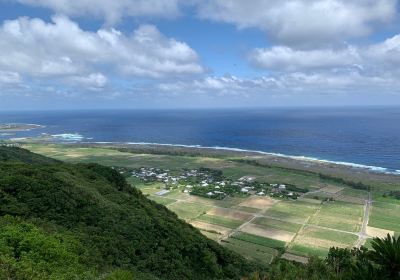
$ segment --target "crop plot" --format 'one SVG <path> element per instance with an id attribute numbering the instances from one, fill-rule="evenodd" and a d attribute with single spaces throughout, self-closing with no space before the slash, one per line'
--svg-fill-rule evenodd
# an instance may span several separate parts
<path id="1" fill-rule="evenodd" d="M 373 237 L 384 238 L 388 235 L 386 234 L 394 235 L 394 231 L 383 229 L 367 226 L 366 232 L 369 236 Z"/>
<path id="2" fill-rule="evenodd" d="M 230 237 L 236 239 L 237 239 L 248 242 L 268 247 L 274 248 L 279 250 L 283 250 L 285 248 L 286 242 L 274 239 L 259 236 L 241 232 L 237 233 Z"/>
<path id="3" fill-rule="evenodd" d="M 195 227 L 201 230 L 206 231 L 211 233 L 215 233 L 220 235 L 224 235 L 228 234 L 231 230 L 232 229 L 221 226 L 207 223 L 199 221 L 191 221 L 190 224 L 191 224 Z"/>
<path id="4" fill-rule="evenodd" d="M 279 252 L 275 249 L 268 247 L 244 241 L 234 238 L 229 238 L 221 244 L 230 249 L 236 252 L 249 259 L 257 261 L 265 264 L 271 263 L 273 259 L 277 256 Z"/>
<path id="5" fill-rule="evenodd" d="M 267 197 L 252 196 L 241 203 L 240 202 L 239 206 L 255 208 L 260 209 L 266 209 L 270 207 L 278 201 Z"/>
<path id="6" fill-rule="evenodd" d="M 246 233 L 263 237 L 282 241 L 286 242 L 290 242 L 293 238 L 295 234 L 291 232 L 276 229 L 272 228 L 268 228 L 261 226 L 253 224 L 248 224 L 241 228 L 241 231 Z"/>
<path id="7" fill-rule="evenodd" d="M 233 208 L 238 210 L 250 213 L 256 213 L 260 212 L 260 209 L 255 208 L 251 207 L 243 206 L 234 206 Z"/>
<path id="8" fill-rule="evenodd" d="M 320 205 L 313 204 L 305 202 L 297 201 L 282 201 L 275 204 L 270 208 L 266 211 L 264 215 L 270 217 L 280 220 L 296 223 L 305 223 L 309 216 L 315 213 L 320 206 Z"/>
<path id="9" fill-rule="evenodd" d="M 168 198 L 157 196 L 149 196 L 148 198 L 160 204 L 164 205 L 168 205 L 172 203 L 176 202 L 176 200 Z"/>
<path id="10" fill-rule="evenodd" d="M 299 231 L 301 227 L 301 224 L 292 223 L 284 221 L 278 220 L 262 217 L 258 217 L 251 223 L 266 227 L 267 228 L 271 228 L 280 230 L 284 230 L 290 232 L 295 233 Z"/>
<path id="11" fill-rule="evenodd" d="M 316 254 L 320 256 L 325 256 L 329 250 L 330 247 L 338 247 L 343 248 L 348 247 L 352 247 L 358 239 L 357 235 L 330 230 L 317 228 L 310 226 L 305 226 L 302 230 L 296 237 L 292 243 L 289 248 L 289 252 L 290 252 L 307 256 L 311 254 Z"/>
<path id="12" fill-rule="evenodd" d="M 321 192 L 325 192 L 331 194 L 336 194 L 344 189 L 344 187 L 340 187 L 332 185 L 329 185 L 320 189 Z"/>
<path id="13" fill-rule="evenodd" d="M 306 257 L 304 257 L 289 253 L 285 253 L 280 257 L 287 260 L 296 262 L 305 264 L 308 263 L 308 258 Z"/>
<path id="14" fill-rule="evenodd" d="M 216 208 L 212 208 L 209 212 L 208 210 L 207 215 L 213 215 L 231 219 L 242 220 L 242 221 L 247 220 L 254 216 L 248 213 L 232 209 L 220 208 L 214 207 Z"/>
<path id="15" fill-rule="evenodd" d="M 373 202 L 371 209 L 371 212 L 369 222 L 369 226 L 377 228 L 384 230 L 394 231 L 396 234 L 400 234 L 400 205 L 382 202 Z"/>
<path id="16" fill-rule="evenodd" d="M 357 232 L 360 230 L 364 211 L 363 205 L 352 204 L 343 202 L 338 202 L 334 202 L 324 203 L 318 213 L 310 219 L 309 223 L 324 227 L 346 231 L 351 232 Z"/>
<path id="17" fill-rule="evenodd" d="M 169 209 L 177 214 L 179 218 L 187 220 L 195 219 L 197 217 L 207 212 L 211 207 L 207 205 L 200 204 L 194 203 L 181 202 L 177 202 L 167 206 Z"/>
<path id="18" fill-rule="evenodd" d="M 227 218 L 219 216 L 213 215 L 201 215 L 195 220 L 213 224 L 220 225 L 225 227 L 233 229 L 239 227 L 242 223 L 243 225 L 243 221 L 234 219 Z"/>

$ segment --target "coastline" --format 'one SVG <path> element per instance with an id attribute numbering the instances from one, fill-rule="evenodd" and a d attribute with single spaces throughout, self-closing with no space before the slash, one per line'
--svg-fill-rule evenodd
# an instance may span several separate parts
<path id="1" fill-rule="evenodd" d="M 145 142 L 123 142 L 101 141 L 84 141 L 87 140 L 93 140 L 93 138 L 86 138 L 78 134 L 72 133 L 64 133 L 66 134 L 46 135 L 51 137 L 49 138 L 38 138 L 32 137 L 10 138 L 9 140 L 13 142 L 29 143 L 29 142 L 49 144 L 80 145 L 103 145 L 113 147 L 128 147 L 141 150 L 145 150 L 153 152 L 172 152 L 177 149 L 181 152 L 192 153 L 194 152 L 199 154 L 214 152 L 222 156 L 225 155 L 230 156 L 234 155 L 241 156 L 249 156 L 254 157 L 261 156 L 264 158 L 272 158 L 278 161 L 280 160 L 290 160 L 302 162 L 306 165 L 309 164 L 316 164 L 333 166 L 353 169 L 356 171 L 361 171 L 371 173 L 390 175 L 400 176 L 400 170 L 391 169 L 383 167 L 340 161 L 336 161 L 309 156 L 293 155 L 255 150 L 218 146 L 204 146 L 196 144 L 192 145 L 163 143 Z M 38 127 L 44 127 L 39 125 L 34 125 Z"/>
<path id="2" fill-rule="evenodd" d="M 295 160 L 299 161 L 303 161 L 312 163 L 331 164 L 366 170 L 373 172 L 387 174 L 396 175 L 400 175 L 400 170 L 393 170 L 383 167 L 372 166 L 361 164 L 339 161 L 333 161 L 314 157 L 302 156 L 290 155 L 279 153 L 275 153 L 256 150 L 252 150 L 237 148 L 214 146 L 189 145 L 179 144 L 157 143 L 143 142 L 80 142 L 89 144 L 124 145 L 140 146 L 147 147 L 145 146 L 159 147 L 170 147 L 194 149 L 205 150 L 211 150 L 232 152 L 236 152 L 242 155 L 247 155 L 249 154 L 254 155 L 258 155 L 275 157 Z"/>

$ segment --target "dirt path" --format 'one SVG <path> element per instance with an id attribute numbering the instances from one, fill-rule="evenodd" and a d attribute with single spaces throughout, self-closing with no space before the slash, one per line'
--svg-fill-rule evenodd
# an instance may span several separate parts
<path id="1" fill-rule="evenodd" d="M 364 214 L 363 223 L 359 233 L 359 237 L 355 245 L 355 247 L 359 248 L 360 246 L 364 244 L 366 239 L 369 237 L 367 233 L 366 234 L 367 228 L 367 226 L 369 221 L 370 207 L 372 203 L 371 196 L 371 192 L 369 192 L 368 197 L 368 198 L 365 202 L 364 210 Z"/>

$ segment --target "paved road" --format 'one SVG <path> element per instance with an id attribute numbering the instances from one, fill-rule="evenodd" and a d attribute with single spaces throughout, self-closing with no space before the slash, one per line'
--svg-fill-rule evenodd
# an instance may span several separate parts
<path id="1" fill-rule="evenodd" d="M 359 238 L 356 243 L 355 247 L 359 248 L 360 246 L 364 244 L 365 240 L 369 237 L 367 233 L 366 233 L 369 220 L 370 207 L 372 203 L 371 196 L 371 192 L 369 192 L 368 197 L 368 198 L 365 202 L 363 223 L 359 233 Z"/>

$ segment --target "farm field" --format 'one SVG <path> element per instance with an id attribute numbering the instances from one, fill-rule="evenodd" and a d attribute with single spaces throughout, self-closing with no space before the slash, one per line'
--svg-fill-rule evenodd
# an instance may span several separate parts
<path id="1" fill-rule="evenodd" d="M 330 202 L 323 204 L 318 212 L 310 219 L 309 223 L 312 224 L 329 228 L 341 230 L 351 232 L 356 232 L 360 231 L 364 210 L 362 205 L 353 204 L 349 203 L 336 201 L 335 203 Z"/>
<path id="2" fill-rule="evenodd" d="M 229 238 L 221 243 L 228 248 L 250 259 L 264 263 L 270 263 L 279 254 L 278 250 L 274 249 L 270 247 L 260 245 L 244 241 L 234 238 Z"/>
<path id="3" fill-rule="evenodd" d="M 304 262 L 309 255 L 326 256 L 330 247 L 351 247 L 356 244 L 363 222 L 365 202 L 368 198 L 368 191 L 353 189 L 340 183 L 325 181 L 316 175 L 284 169 L 251 164 L 241 161 L 236 157 L 222 156 L 218 157 L 153 154 L 123 152 L 109 148 L 100 148 L 76 147 L 52 144 L 48 145 L 29 144 L 25 147 L 35 152 L 73 163 L 92 162 L 114 167 L 139 168 L 143 167 L 167 169 L 175 173 L 183 168 L 194 169 L 205 167 L 222 171 L 224 176 L 233 180 L 248 176 L 254 177 L 258 182 L 278 182 L 306 188 L 311 191 L 294 200 L 277 197 L 258 196 L 254 194 L 228 196 L 221 200 L 198 196 L 183 192 L 185 184 L 179 184 L 159 196 L 159 192 L 164 189 L 164 184 L 159 182 L 142 182 L 137 178 L 127 177 L 128 182 L 140 190 L 150 199 L 167 207 L 181 218 L 200 230 L 207 237 L 248 258 L 267 263 L 271 262 L 273 258 L 285 253 L 286 258 Z M 366 232 L 371 237 L 391 233 L 400 234 L 400 203 L 396 200 L 382 196 L 380 192 L 376 192 L 370 211 L 369 222 Z M 334 198 L 334 201 L 324 201 L 325 198 Z M 371 243 L 368 238 L 365 245 Z"/>
<path id="4" fill-rule="evenodd" d="M 400 234 L 400 204 L 395 204 L 375 201 L 372 206 L 370 218 L 369 222 L 369 226 L 381 229 L 395 232 L 396 236 Z"/>
<path id="5" fill-rule="evenodd" d="M 308 256 L 311 254 L 315 254 L 322 257 L 326 256 L 328 252 L 330 247 L 341 247 L 341 248 L 353 246 L 358 239 L 357 235 L 350 234 L 331 230 L 316 228 L 310 226 L 306 226 L 300 231 L 294 240 L 289 246 L 288 252 L 301 255 Z"/>

